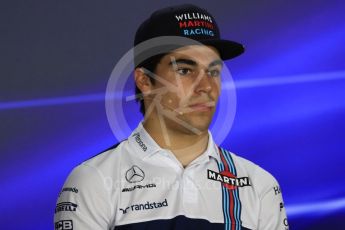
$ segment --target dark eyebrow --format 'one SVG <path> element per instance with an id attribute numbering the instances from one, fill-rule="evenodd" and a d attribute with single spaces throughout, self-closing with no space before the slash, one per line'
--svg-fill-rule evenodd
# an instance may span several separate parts
<path id="1" fill-rule="evenodd" d="M 173 60 L 169 62 L 169 65 L 180 64 L 189 64 L 187 65 L 197 66 L 197 63 L 194 61 L 190 59 L 181 58 L 179 59 Z M 210 63 L 208 67 L 210 68 L 211 67 L 218 65 L 223 66 L 223 61 L 220 59 L 218 59 Z"/>
<path id="2" fill-rule="evenodd" d="M 222 68 L 223 64 L 223 61 L 220 59 L 218 59 L 214 61 L 209 64 L 209 67 L 214 67 L 212 66 L 220 65 Z"/>
<path id="3" fill-rule="evenodd" d="M 174 65 L 175 63 L 178 64 L 186 64 L 194 66 L 198 65 L 197 64 L 195 61 L 188 59 L 181 58 L 179 59 L 173 60 L 169 62 L 169 65 Z"/>

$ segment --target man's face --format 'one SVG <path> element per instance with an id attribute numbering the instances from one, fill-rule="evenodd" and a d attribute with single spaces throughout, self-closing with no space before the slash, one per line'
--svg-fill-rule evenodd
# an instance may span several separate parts
<path id="1" fill-rule="evenodd" d="M 180 48 L 164 56 L 158 64 L 155 71 L 156 77 L 155 84 L 152 85 L 152 90 L 154 97 L 155 110 L 161 118 L 164 118 L 164 125 L 169 129 L 178 130 L 187 133 L 195 133 L 207 131 L 212 119 L 220 92 L 220 86 L 221 82 L 220 75 L 223 63 L 216 49 L 212 47 L 200 45 L 193 45 Z"/>

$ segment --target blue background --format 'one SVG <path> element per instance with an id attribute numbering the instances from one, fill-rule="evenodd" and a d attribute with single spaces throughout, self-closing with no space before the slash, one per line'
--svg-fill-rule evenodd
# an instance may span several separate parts
<path id="1" fill-rule="evenodd" d="M 110 74 L 117 61 L 130 49 L 137 26 L 155 9 L 183 1 L 109 1 L 17 1 L 2 1 L 0 9 L 0 56 L 1 60 L 0 109 L 0 200 L 0 217 L 1 229 L 53 229 L 53 215 L 56 199 L 65 179 L 74 166 L 117 142 L 107 122 L 104 99 L 105 89 Z M 318 0 L 294 1 L 281 0 L 205 1 L 190 1 L 206 8 L 215 16 L 222 32 L 222 37 L 242 42 L 246 47 L 246 53 L 238 58 L 227 62 L 237 86 L 237 110 L 233 128 L 223 146 L 238 154 L 255 162 L 272 173 L 281 184 L 291 229 L 345 229 L 345 178 L 344 174 L 345 84 L 345 5 L 343 1 Z M 134 105 L 128 109 L 131 122 L 138 122 L 141 116 Z"/>

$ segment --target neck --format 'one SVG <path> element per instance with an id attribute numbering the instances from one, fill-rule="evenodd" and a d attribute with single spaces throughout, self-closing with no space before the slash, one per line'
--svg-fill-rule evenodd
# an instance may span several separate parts
<path id="1" fill-rule="evenodd" d="M 206 151 L 208 143 L 208 131 L 206 130 L 200 134 L 188 133 L 181 131 L 178 129 L 172 129 L 167 126 L 162 128 L 157 120 L 151 119 L 146 119 L 143 124 L 144 128 L 161 148 L 165 149 L 169 149 L 181 163 L 185 167 L 204 152 Z"/>

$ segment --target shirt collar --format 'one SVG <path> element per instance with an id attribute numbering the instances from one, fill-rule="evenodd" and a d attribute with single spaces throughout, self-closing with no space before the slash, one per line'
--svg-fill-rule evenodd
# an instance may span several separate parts
<path id="1" fill-rule="evenodd" d="M 209 155 L 208 156 L 213 158 L 217 160 L 217 162 L 220 162 L 221 161 L 219 153 L 218 147 L 215 142 L 214 143 L 213 137 L 210 131 L 208 131 L 209 136 L 208 145 L 207 150 L 206 148 L 205 154 Z"/>
<path id="2" fill-rule="evenodd" d="M 132 133 L 128 139 L 131 147 L 135 148 L 136 149 L 135 154 L 142 158 L 147 157 L 145 156 L 151 155 L 161 150 L 160 146 L 156 143 L 145 129 L 142 124 L 142 122 L 140 122 L 138 126 Z"/>
<path id="3" fill-rule="evenodd" d="M 160 151 L 166 151 L 159 146 L 145 129 L 142 124 L 142 122 L 140 122 L 138 126 L 132 133 L 128 139 L 129 142 L 131 147 L 135 148 L 135 154 L 142 159 L 148 157 L 152 156 Z M 218 152 L 218 147 L 214 142 L 212 135 L 210 131 L 208 131 L 209 136 L 207 149 L 206 150 L 200 157 L 208 157 L 206 156 L 216 159 L 219 163 L 221 159 Z"/>

